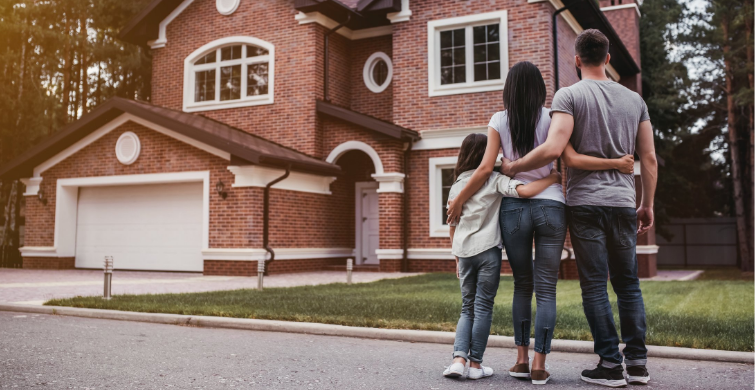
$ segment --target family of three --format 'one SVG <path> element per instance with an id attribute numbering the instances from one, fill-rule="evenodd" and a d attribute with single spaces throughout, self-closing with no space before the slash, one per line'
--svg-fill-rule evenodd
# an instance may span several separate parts
<path id="1" fill-rule="evenodd" d="M 611 387 L 648 383 L 645 310 L 637 272 L 636 244 L 638 235 L 646 233 L 654 223 L 653 203 L 657 169 L 652 130 L 646 105 L 639 95 L 606 77 L 609 41 L 600 31 L 591 29 L 580 33 L 575 42 L 575 62 L 583 77 L 580 82 L 556 92 L 550 110 L 545 108 L 546 90 L 543 78 L 537 67 L 528 62 L 519 62 L 509 70 L 503 93 L 503 111 L 496 113 L 489 122 L 488 135 L 470 134 L 462 143 L 455 171 L 456 180 L 449 192 L 448 217 L 453 253 L 456 257 L 462 297 L 462 309 L 456 332 L 452 364 L 443 372 L 446 377 L 461 377 L 468 362 L 467 379 L 478 379 L 493 375 L 493 369 L 481 365 L 491 326 L 494 301 L 499 285 L 503 245 L 514 276 L 512 315 L 518 359 L 509 371 L 510 376 L 531 379 L 533 384 L 545 384 L 551 378 L 545 363 L 556 325 L 556 288 L 561 258 L 568 227 L 579 273 L 584 312 L 594 339 L 594 351 L 601 359 L 595 369 L 582 371 L 581 380 Z M 626 346 L 620 353 L 619 340 L 607 291 L 609 277 L 617 299 L 622 339 Z M 634 153 L 640 158 L 642 189 L 640 207 L 636 208 Z M 568 168 L 566 198 L 561 187 L 562 177 L 552 166 L 559 156 Z M 532 336 L 531 332 L 533 291 L 537 307 Z M 534 359 L 529 360 L 530 337 L 534 336 Z M 499 174 L 495 168 L 501 150 L 503 157 Z"/>

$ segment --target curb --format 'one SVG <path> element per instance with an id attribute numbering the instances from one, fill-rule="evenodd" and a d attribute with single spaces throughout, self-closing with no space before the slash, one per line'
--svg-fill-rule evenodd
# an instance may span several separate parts
<path id="1" fill-rule="evenodd" d="M 234 318 L 133 312 L 110 310 L 0 303 L 0 311 L 7 311 L 127 321 L 131 321 L 201 327 L 294 333 L 400 341 L 448 344 L 453 344 L 455 333 L 449 332 L 355 327 L 329 324 Z M 659 346 L 648 346 L 648 357 L 739 363 L 751 364 L 755 363 L 755 353 L 746 352 L 714 350 Z M 561 352 L 593 354 L 593 343 L 588 341 L 564 340 L 552 339 L 551 351 Z M 513 336 L 490 336 L 487 347 L 516 348 Z"/>

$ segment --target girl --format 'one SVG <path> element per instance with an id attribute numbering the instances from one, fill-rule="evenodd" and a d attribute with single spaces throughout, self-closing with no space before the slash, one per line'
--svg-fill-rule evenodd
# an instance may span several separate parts
<path id="1" fill-rule="evenodd" d="M 498 225 L 498 216 L 502 197 L 527 198 L 537 195 L 550 186 L 561 181 L 561 175 L 554 170 L 548 176 L 526 184 L 495 172 L 490 173 L 486 183 L 463 205 L 463 214 L 458 224 L 451 224 L 450 233 L 453 254 L 456 258 L 457 268 L 457 276 L 460 280 L 462 296 L 462 309 L 456 332 L 452 365 L 443 372 L 446 377 L 462 377 L 466 361 L 471 361 L 467 379 L 478 379 L 493 375 L 493 369 L 481 365 L 491 327 L 493 303 L 498 289 L 502 257 L 501 234 Z M 453 199 L 466 185 L 474 172 L 481 164 L 485 153 L 488 137 L 483 134 L 470 134 L 463 140 L 455 170 L 456 180 L 449 192 L 449 199 Z"/>
<path id="2" fill-rule="evenodd" d="M 565 201 L 560 181 L 554 182 L 543 191 L 534 194 L 531 199 L 508 197 L 501 202 L 500 227 L 503 242 L 514 277 L 514 291 L 512 313 L 518 355 L 515 365 L 509 370 L 510 376 L 531 379 L 533 384 L 546 384 L 550 377 L 545 365 L 546 356 L 549 352 L 556 321 L 556 287 L 563 246 L 566 234 Z M 501 150 L 505 159 L 514 160 L 525 155 L 546 140 L 550 123 L 550 110 L 545 108 L 546 90 L 543 78 L 538 68 L 530 62 L 519 62 L 512 67 L 508 73 L 503 92 L 503 105 L 506 110 L 493 115 L 488 128 L 489 141 L 481 164 L 467 182 L 466 186 L 448 205 L 449 222 L 456 220 L 465 204 L 488 179 Z M 603 170 L 616 169 L 624 173 L 633 173 L 633 155 L 615 159 L 604 159 L 578 154 L 569 146 L 563 156 L 569 167 L 587 170 Z M 519 174 L 515 177 L 525 184 L 550 177 L 553 163 L 537 169 Z M 531 303 L 534 290 L 537 298 L 537 312 L 535 322 L 535 354 L 531 371 L 528 353 L 532 314 Z M 535 245 L 535 261 L 533 262 L 533 238 Z"/>

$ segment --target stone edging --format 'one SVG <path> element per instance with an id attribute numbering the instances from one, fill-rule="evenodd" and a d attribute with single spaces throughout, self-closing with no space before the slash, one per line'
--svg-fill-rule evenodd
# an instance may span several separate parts
<path id="1" fill-rule="evenodd" d="M 110 310 L 0 303 L 0 311 L 7 311 L 59 315 L 116 320 L 145 322 L 188 326 L 296 333 L 402 341 L 448 344 L 453 344 L 455 335 L 451 332 L 354 327 L 328 324 L 233 318 L 133 312 Z M 727 351 L 658 346 L 648 346 L 648 357 L 741 363 L 751 364 L 755 363 L 755 354 L 748 352 Z M 593 343 L 588 341 L 562 340 L 553 339 L 551 350 L 557 352 L 584 353 L 593 354 Z M 514 337 L 498 336 L 490 336 L 488 347 L 515 348 Z"/>

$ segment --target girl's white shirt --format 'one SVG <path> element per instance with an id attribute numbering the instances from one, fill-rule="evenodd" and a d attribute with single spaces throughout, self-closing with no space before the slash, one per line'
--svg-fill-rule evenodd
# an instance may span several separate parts
<path id="1" fill-rule="evenodd" d="M 523 184 L 521 181 L 513 179 L 494 171 L 482 187 L 464 203 L 460 219 L 456 227 L 452 244 L 452 254 L 458 257 L 471 257 L 491 248 L 503 244 L 499 225 L 500 204 L 503 197 L 519 197 L 516 187 Z M 449 202 L 457 196 L 466 185 L 475 170 L 470 170 L 460 174 L 449 191 Z"/>

